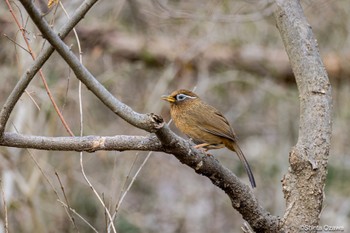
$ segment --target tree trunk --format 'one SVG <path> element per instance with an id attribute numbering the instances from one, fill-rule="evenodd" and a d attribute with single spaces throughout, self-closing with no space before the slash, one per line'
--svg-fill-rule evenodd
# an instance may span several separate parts
<path id="1" fill-rule="evenodd" d="M 327 73 L 320 57 L 317 43 L 313 35 L 311 27 L 307 22 L 300 4 L 299 0 L 276 0 L 277 8 L 275 15 L 276 21 L 288 55 L 290 60 L 300 94 L 300 119 L 299 136 L 297 144 L 293 147 L 289 155 L 290 166 L 287 173 L 283 179 L 283 190 L 286 201 L 286 211 L 283 219 L 285 232 L 299 232 L 305 227 L 311 228 L 319 225 L 319 218 L 322 207 L 330 146 L 332 121 L 331 117 L 332 107 L 331 87 L 328 78 Z"/>

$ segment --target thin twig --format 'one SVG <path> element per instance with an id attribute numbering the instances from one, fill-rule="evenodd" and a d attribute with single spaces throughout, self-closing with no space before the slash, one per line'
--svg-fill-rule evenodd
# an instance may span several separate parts
<path id="1" fill-rule="evenodd" d="M 27 94 L 34 104 L 39 111 L 41 110 L 40 106 L 38 104 L 34 99 L 30 93 L 26 90 L 25 91 L 26 95 Z"/>
<path id="2" fill-rule="evenodd" d="M 107 214 L 107 213 L 104 209 L 104 217 L 106 229 L 107 229 L 107 228 L 109 224 L 108 225 L 109 220 Z M 105 196 L 103 192 L 102 194 L 102 198 L 104 203 L 105 203 Z"/>
<path id="3" fill-rule="evenodd" d="M 54 51 L 54 48 L 51 46 L 49 46 L 44 49 L 31 66 L 22 76 L 9 96 L 6 100 L 4 105 L 0 112 L 0 135 L 2 135 L 5 129 L 7 122 L 12 111 L 14 107 L 25 90 L 35 75 L 43 65 L 48 59 Z M 61 38 L 65 38 L 72 29 L 85 15 L 98 0 L 86 0 L 77 10 L 73 16 L 71 20 L 70 20 L 59 30 L 59 34 Z"/>
<path id="4" fill-rule="evenodd" d="M 4 33 L 4 37 L 5 37 L 17 46 L 19 47 L 29 54 L 31 54 L 30 51 L 18 43 L 16 41 L 5 34 Z"/>
<path id="5" fill-rule="evenodd" d="M 132 169 L 134 165 L 137 158 L 137 155 L 135 158 L 127 176 L 124 184 L 122 190 L 122 194 L 118 201 L 118 202 L 116 205 L 115 210 L 112 217 L 113 219 L 114 220 L 116 216 L 127 193 L 128 193 L 137 177 L 140 172 L 145 165 L 148 160 L 153 152 L 154 151 L 150 151 L 132 178 L 132 179 L 125 191 L 123 190 L 127 180 L 130 175 Z M 172 119 L 170 119 L 169 123 L 168 121 L 168 126 L 172 123 Z M 108 227 L 108 231 L 109 233 L 110 226 Z M 197 88 L 195 87 L 192 89 L 194 90 Z M 138 156 L 138 153 L 137 154 Z"/>
<path id="6" fill-rule="evenodd" d="M 64 208 L 69 210 L 68 211 L 67 213 L 70 219 L 71 220 L 75 230 L 78 232 L 79 232 L 77 225 L 76 225 L 74 217 L 71 214 L 71 208 L 67 197 L 65 192 L 64 187 L 58 174 L 56 170 L 55 173 L 55 174 L 58 180 L 63 194 L 66 202 L 66 204 L 68 208 Z"/>
<path id="7" fill-rule="evenodd" d="M 82 156 L 80 156 L 80 164 L 82 173 L 85 180 L 95 195 L 98 199 L 101 204 L 106 212 L 109 220 L 112 224 L 111 225 L 112 228 L 114 233 L 116 233 L 116 231 L 115 227 L 113 223 L 113 219 L 108 209 L 105 205 L 102 199 L 87 177 L 85 173 L 84 168 Z"/>
<path id="8" fill-rule="evenodd" d="M 134 160 L 132 165 L 126 178 L 122 189 L 121 194 L 115 207 L 115 209 L 112 218 L 115 219 L 123 201 L 127 193 L 128 193 L 142 168 L 143 168 L 152 153 L 152 151 L 150 151 L 132 178 L 129 184 L 125 190 L 126 183 L 131 173 L 132 169 L 133 168 L 138 157 L 138 153 Z M 108 233 L 110 232 L 110 228 L 111 226 L 109 224 L 108 229 Z"/>
<path id="9" fill-rule="evenodd" d="M 30 148 L 26 148 L 26 151 L 34 162 L 37 167 L 43 176 L 44 178 L 48 183 L 51 187 L 55 195 L 60 199 L 60 198 L 57 191 L 46 174 L 41 167 L 39 163 L 29 149 Z M 17 133 L 19 132 L 17 128 L 13 123 L 12 125 Z"/>
<path id="10" fill-rule="evenodd" d="M 79 81 L 78 91 L 79 105 L 80 125 L 80 136 L 83 136 L 83 120 L 82 103 L 82 92 L 81 94 L 82 86 L 80 79 Z M 83 64 L 82 59 L 82 51 L 79 37 L 77 32 L 75 28 L 73 28 L 73 32 L 75 36 L 78 47 L 79 55 L 79 60 L 81 64 Z M 69 20 L 70 18 L 70 17 L 63 4 L 60 0 L 59 3 L 59 4 L 62 9 L 67 17 Z"/>
<path id="11" fill-rule="evenodd" d="M 28 50 L 18 43 L 16 41 L 5 34 L 4 35 L 5 37 L 12 42 L 15 46 L 15 50 L 16 50 L 16 46 L 20 47 L 21 49 L 30 54 L 30 52 Z M 38 104 L 27 90 L 25 90 L 25 92 L 32 101 L 39 111 L 40 111 L 40 108 Z M 16 56 L 16 58 L 18 62 L 18 58 Z"/>
<path id="12" fill-rule="evenodd" d="M 120 201 L 124 195 L 125 191 L 127 188 L 127 182 L 130 177 L 131 177 L 131 173 L 134 167 L 139 156 L 139 152 L 137 152 L 135 158 L 134 158 L 129 170 L 129 171 L 126 177 L 121 190 L 117 203 L 115 206 L 114 214 L 113 215 L 113 219 L 115 219 L 116 214 L 117 210 L 119 207 L 121 203 L 121 201 Z"/>
<path id="13" fill-rule="evenodd" d="M 73 223 L 75 229 L 76 229 L 78 233 L 79 231 L 75 223 L 75 221 L 72 215 L 70 214 L 71 208 L 67 208 L 68 205 L 69 207 L 69 203 L 65 193 L 64 188 L 60 179 L 56 171 L 55 174 L 57 177 L 61 186 L 65 199 L 67 203 L 66 205 L 61 199 L 56 189 L 48 177 L 43 170 L 38 162 L 34 156 L 28 148 L 26 148 L 26 152 L 28 153 L 43 176 L 44 178 L 51 187 L 51 188 L 56 196 L 57 196 L 59 202 L 63 204 L 66 207 L 65 210 L 70 219 Z M 18 133 L 18 131 L 17 129 L 14 124 L 13 126 Z M 83 221 L 85 222 L 84 219 Z"/>
<path id="14" fill-rule="evenodd" d="M 51 187 L 51 188 L 56 196 L 57 196 L 58 200 L 63 203 L 63 201 L 61 201 L 61 199 L 56 189 L 50 180 L 41 167 L 39 163 L 31 152 L 27 147 L 26 150 L 26 151 L 34 162 L 36 166 L 39 170 L 45 179 Z M 58 179 L 65 198 L 68 206 L 69 206 L 68 200 L 65 193 L 64 188 L 58 175 L 56 171 L 55 173 Z M 77 231 L 78 233 L 79 231 L 75 223 L 74 219 L 70 213 L 69 210 L 67 212 L 67 208 L 65 208 L 66 212 L 70 219 L 73 223 L 74 226 Z M 18 132 L 17 127 L 14 125 L 13 124 L 14 129 Z"/>
<path id="15" fill-rule="evenodd" d="M 50 100 L 51 100 L 52 104 L 62 123 L 65 128 L 70 136 L 74 136 L 73 132 L 71 130 L 62 114 L 57 105 L 52 95 L 48 85 L 45 77 L 41 69 L 39 71 L 39 75 L 43 83 Z M 24 28 L 19 22 L 14 12 L 10 3 L 9 4 L 9 0 L 5 0 L 13 18 L 14 18 L 15 21 L 22 34 L 24 40 L 26 44 L 28 51 L 30 54 L 33 60 L 36 60 L 36 56 L 34 52 L 32 50 L 28 40 L 25 34 L 26 30 Z"/>
<path id="16" fill-rule="evenodd" d="M 142 169 L 143 168 L 150 157 L 152 155 L 153 151 L 150 151 L 147 155 L 133 177 L 132 178 L 127 188 L 119 200 L 116 206 L 116 207 L 115 211 L 113 215 L 113 219 L 114 219 L 125 197 L 129 191 L 133 184 L 136 179 L 136 178 Z"/>
<path id="17" fill-rule="evenodd" d="M 63 207 L 68 208 L 69 208 L 70 211 L 76 215 L 85 223 L 95 232 L 98 233 L 98 231 L 83 217 L 78 213 L 74 210 L 76 209 L 70 208 L 66 205 L 68 204 L 66 204 L 60 200 L 57 200 L 58 202 L 62 204 Z"/>

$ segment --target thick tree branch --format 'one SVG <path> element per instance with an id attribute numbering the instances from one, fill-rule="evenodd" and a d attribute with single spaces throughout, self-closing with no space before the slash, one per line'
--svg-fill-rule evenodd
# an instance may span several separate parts
<path id="1" fill-rule="evenodd" d="M 5 128 L 10 115 L 15 105 L 35 75 L 49 58 L 52 54 L 54 52 L 54 48 L 51 46 L 47 46 L 41 53 L 37 58 L 29 69 L 24 73 L 7 99 L 3 107 L 0 112 L 0 136 L 5 130 Z M 68 34 L 78 23 L 98 0 L 86 0 L 77 10 L 68 22 L 63 26 L 59 32 L 60 38 L 65 38 Z"/>
<path id="2" fill-rule="evenodd" d="M 256 232 L 279 232 L 280 225 L 280 221 L 278 217 L 272 215 L 260 206 L 252 191 L 249 186 L 241 182 L 239 178 L 234 175 L 230 170 L 224 167 L 212 156 L 208 156 L 193 148 L 193 145 L 179 137 L 170 130 L 167 125 L 166 125 L 155 133 L 165 148 L 167 153 L 171 153 L 175 155 L 181 163 L 185 164 L 194 169 L 197 173 L 207 177 L 212 181 L 212 183 L 222 189 L 229 197 L 232 203 L 232 205 L 252 227 Z"/>
<path id="3" fill-rule="evenodd" d="M 159 140 L 154 136 L 130 136 L 126 135 L 106 136 L 95 136 L 73 137 L 55 137 L 35 136 L 31 136 L 14 133 L 5 132 L 0 140 L 0 146 L 4 146 L 22 148 L 29 148 L 43 150 L 70 151 L 81 151 L 92 152 L 100 150 L 108 150 L 123 151 L 128 150 L 151 151 L 165 151 Z"/>
<path id="4" fill-rule="evenodd" d="M 300 119 L 299 136 L 297 144 L 291 151 L 289 156 L 290 168 L 283 181 L 283 189 L 287 204 L 288 213 L 286 215 L 284 221 L 284 230 L 288 232 L 299 232 L 302 225 L 317 226 L 319 222 L 319 218 L 322 207 L 329 152 L 330 148 L 332 116 L 332 105 L 331 88 L 326 71 L 323 64 L 318 50 L 318 46 L 312 32 L 311 27 L 307 22 L 300 4 L 299 0 L 276 0 L 277 6 L 275 17 L 294 73 L 300 94 Z"/>
<path id="5" fill-rule="evenodd" d="M 72 53 L 70 49 L 50 27 L 48 23 L 41 17 L 40 13 L 31 0 L 20 0 L 20 1 L 28 13 L 31 18 L 42 34 L 50 43 L 57 51 L 67 63 L 73 71 L 77 78 L 85 84 L 87 88 L 91 91 L 111 110 L 126 121 L 131 124 L 138 128 L 143 129 L 149 132 L 154 132 L 155 130 L 154 119 L 146 114 L 141 114 L 134 111 L 128 106 L 121 102 L 110 93 L 108 91 L 102 84 L 98 82 L 95 78 L 80 62 L 76 56 Z"/>

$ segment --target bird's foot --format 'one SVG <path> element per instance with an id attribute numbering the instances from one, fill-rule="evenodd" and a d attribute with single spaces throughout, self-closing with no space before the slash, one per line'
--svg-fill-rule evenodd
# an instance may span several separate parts
<path id="1" fill-rule="evenodd" d="M 194 148 L 198 149 L 204 153 L 208 156 L 212 156 L 212 154 L 208 153 L 208 149 L 207 146 L 211 145 L 207 143 L 202 143 L 204 144 L 199 144 L 194 146 Z"/>
<path id="2" fill-rule="evenodd" d="M 195 145 L 194 148 L 199 149 L 201 149 L 206 152 L 207 150 L 208 152 L 208 148 L 207 147 L 211 145 L 207 143 L 203 143 L 201 144 Z"/>

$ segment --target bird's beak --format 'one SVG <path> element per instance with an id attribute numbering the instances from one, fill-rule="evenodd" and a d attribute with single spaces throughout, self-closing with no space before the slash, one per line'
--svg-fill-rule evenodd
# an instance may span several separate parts
<path id="1" fill-rule="evenodd" d="M 175 102 L 175 98 L 171 96 L 166 95 L 162 95 L 161 97 L 162 99 L 171 103 L 174 103 Z"/>

